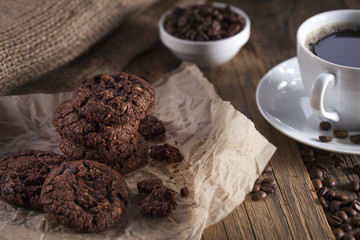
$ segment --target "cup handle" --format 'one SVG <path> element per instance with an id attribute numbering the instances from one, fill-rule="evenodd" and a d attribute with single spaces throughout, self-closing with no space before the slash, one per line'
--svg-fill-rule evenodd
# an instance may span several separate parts
<path id="1" fill-rule="evenodd" d="M 331 88 L 335 86 L 335 77 L 333 74 L 327 73 L 323 73 L 319 75 L 318 75 L 313 84 L 310 95 L 310 104 L 313 111 L 319 115 L 330 120 L 337 122 L 340 120 L 339 114 L 337 112 L 333 111 L 326 111 L 324 107 L 324 100 L 325 92 L 328 87 Z"/>

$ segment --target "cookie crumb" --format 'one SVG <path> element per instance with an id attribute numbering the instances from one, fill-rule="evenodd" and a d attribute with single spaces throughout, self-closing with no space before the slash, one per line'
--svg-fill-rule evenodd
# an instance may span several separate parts
<path id="1" fill-rule="evenodd" d="M 180 191 L 182 197 L 188 197 L 189 193 L 188 187 L 184 186 L 186 187 L 181 188 Z"/>
<path id="2" fill-rule="evenodd" d="M 184 157 L 178 148 L 168 144 L 164 144 L 162 145 L 155 145 L 151 146 L 149 155 L 152 159 L 156 160 L 165 161 L 169 163 L 180 162 L 184 159 Z"/>

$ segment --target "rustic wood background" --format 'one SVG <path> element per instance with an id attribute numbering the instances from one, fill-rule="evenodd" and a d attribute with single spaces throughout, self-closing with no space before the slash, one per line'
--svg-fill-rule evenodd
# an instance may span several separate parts
<path id="1" fill-rule="evenodd" d="M 244 0 L 240 1 L 232 0 L 223 1 L 241 8 L 248 14 L 251 20 L 251 36 L 249 41 L 233 60 L 223 65 L 209 69 L 202 69 L 209 81 L 213 83 L 218 93 L 223 99 L 231 102 L 235 108 L 243 113 L 254 122 L 257 129 L 272 143 L 278 148 L 271 161 L 273 172 L 263 176 L 272 176 L 277 182 L 275 193 L 269 195 L 263 200 L 254 202 L 248 195 L 244 202 L 227 217 L 220 222 L 206 229 L 203 234 L 203 240 L 238 239 L 334 239 L 333 235 L 322 208 L 319 204 L 307 171 L 301 158 L 297 143 L 279 132 L 266 122 L 256 107 L 255 96 L 256 87 L 263 75 L 277 64 L 296 55 L 296 30 L 302 22 L 313 15 L 321 12 L 338 9 L 360 9 L 360 0 L 354 0 Z M 153 48 L 134 60 L 126 67 L 125 71 L 135 73 L 152 81 L 158 79 L 162 74 L 178 67 L 180 63 L 159 41 Z M 337 186 L 344 186 L 350 181 L 358 178 L 357 174 L 346 170 L 360 161 L 357 156 L 343 155 L 346 160 L 345 167 L 336 169 L 332 173 L 337 182 Z"/>

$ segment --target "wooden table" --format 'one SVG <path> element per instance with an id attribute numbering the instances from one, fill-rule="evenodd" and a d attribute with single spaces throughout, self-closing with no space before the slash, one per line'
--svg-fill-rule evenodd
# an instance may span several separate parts
<path id="1" fill-rule="evenodd" d="M 251 20 L 251 36 L 249 41 L 237 55 L 229 62 L 221 66 L 208 69 L 202 69 L 205 75 L 215 87 L 218 93 L 223 99 L 231 102 L 236 109 L 240 111 L 253 121 L 257 129 L 278 149 L 270 162 L 274 171 L 268 175 L 273 177 L 277 183 L 275 193 L 260 201 L 252 201 L 248 194 L 245 201 L 228 216 L 220 222 L 206 229 L 203 234 L 203 240 L 237 239 L 334 239 L 331 228 L 327 222 L 323 208 L 319 204 L 306 168 L 300 156 L 298 144 L 269 125 L 261 115 L 256 106 L 255 93 L 257 85 L 264 74 L 277 64 L 296 55 L 296 30 L 302 22 L 311 16 L 324 11 L 347 8 L 360 9 L 360 0 L 295 0 L 291 1 L 285 0 L 239 0 L 224 1 L 239 7 L 247 13 Z M 140 56 L 129 64 L 125 70 L 146 77 L 151 81 L 159 78 L 162 74 L 178 67 L 180 63 L 159 41 L 153 48 Z M 337 182 L 337 186 L 345 185 L 351 180 L 360 178 L 357 174 L 340 167 L 332 173 Z M 360 162 L 359 158 L 355 156 L 343 155 L 346 161 L 345 166 L 350 167 Z M 343 191 L 339 186 L 337 191 Z"/>

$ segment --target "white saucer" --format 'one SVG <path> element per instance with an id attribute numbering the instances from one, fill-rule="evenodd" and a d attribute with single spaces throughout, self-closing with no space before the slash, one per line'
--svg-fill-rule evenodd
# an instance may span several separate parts
<path id="1" fill-rule="evenodd" d="M 256 99 L 257 105 L 261 113 L 270 124 L 284 134 L 302 143 L 321 149 L 336 152 L 350 154 L 360 154 L 360 146 L 351 142 L 348 138 L 344 139 L 335 139 L 329 143 L 321 142 L 318 137 L 322 135 L 332 136 L 332 131 L 323 131 L 319 129 L 319 124 L 322 120 L 316 115 L 312 111 L 310 106 L 309 99 L 304 91 L 300 76 L 297 58 L 294 57 L 279 64 L 269 71 L 261 80 L 256 91 Z"/>

